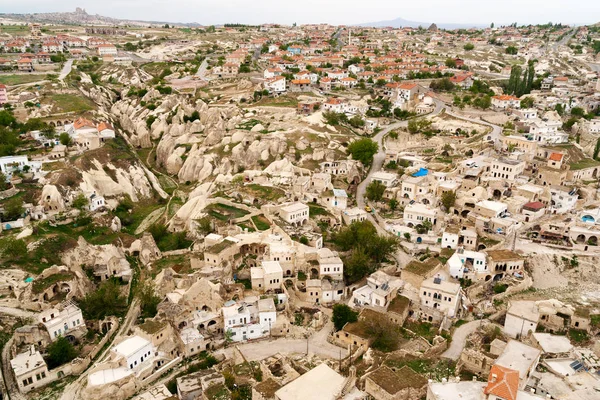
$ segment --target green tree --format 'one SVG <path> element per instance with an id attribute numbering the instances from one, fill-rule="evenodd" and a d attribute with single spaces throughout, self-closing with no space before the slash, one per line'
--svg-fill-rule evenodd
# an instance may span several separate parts
<path id="1" fill-rule="evenodd" d="M 22 198 L 18 197 L 13 197 L 7 201 L 4 205 L 4 221 L 12 221 L 21 218 L 22 214 L 24 213 L 23 202 Z"/>
<path id="2" fill-rule="evenodd" d="M 59 135 L 59 140 L 62 145 L 69 146 L 72 144 L 72 140 L 68 133 L 64 132 Z"/>
<path id="3" fill-rule="evenodd" d="M 21 239 L 17 239 L 13 237 L 6 237 L 0 241 L 0 254 L 2 254 L 2 257 L 10 259 L 12 261 L 17 261 L 22 259 L 28 255 L 27 246 L 25 241 Z"/>
<path id="4" fill-rule="evenodd" d="M 533 97 L 524 97 L 520 102 L 520 107 L 523 108 L 532 108 L 534 104 L 534 100 Z"/>
<path id="5" fill-rule="evenodd" d="M 109 315 L 119 315 L 123 313 L 126 307 L 126 300 L 120 291 L 120 285 L 114 280 L 108 280 L 101 283 L 99 287 L 96 291 L 88 293 L 82 300 L 80 303 L 80 307 L 85 318 L 92 320 L 99 320 L 104 318 Z"/>
<path id="6" fill-rule="evenodd" d="M 366 191 L 366 196 L 369 200 L 374 201 L 380 201 L 382 198 L 386 188 L 383 184 L 377 181 L 373 181 L 367 186 Z"/>
<path id="7" fill-rule="evenodd" d="M 349 123 L 352 127 L 357 128 L 362 128 L 365 126 L 365 122 L 361 117 L 360 115 L 356 115 L 349 119 Z"/>
<path id="8" fill-rule="evenodd" d="M 141 316 L 144 318 L 152 318 L 156 315 L 158 310 L 157 308 L 159 303 L 160 303 L 161 299 L 156 293 L 156 289 L 152 281 L 145 281 L 140 283 L 138 290 L 138 296 L 140 300 L 141 312 Z"/>
<path id="9" fill-rule="evenodd" d="M 463 48 L 466 51 L 472 51 L 475 47 L 472 43 L 468 43 L 464 45 Z"/>
<path id="10" fill-rule="evenodd" d="M 197 221 L 198 223 L 198 230 L 201 234 L 206 235 L 214 231 L 213 230 L 213 229 L 211 221 L 208 217 L 203 217 Z"/>
<path id="11" fill-rule="evenodd" d="M 73 360 L 78 356 L 78 352 L 70 342 L 64 337 L 60 336 L 57 340 L 50 344 L 47 348 L 47 355 L 45 358 L 46 364 L 47 362 L 48 369 L 53 369 Z"/>
<path id="12" fill-rule="evenodd" d="M 350 322 L 356 322 L 358 319 L 358 312 L 353 311 L 348 305 L 344 304 L 335 304 L 333 307 L 333 311 L 332 320 L 334 324 L 336 331 L 341 330 L 346 323 Z"/>
<path id="13" fill-rule="evenodd" d="M 395 211 L 397 208 L 399 203 L 397 202 L 399 201 L 394 198 L 390 200 L 389 204 L 390 210 Z"/>
<path id="14" fill-rule="evenodd" d="M 372 163 L 374 155 L 378 152 L 378 144 L 372 140 L 368 138 L 364 138 L 355 141 L 351 143 L 348 147 L 348 151 L 351 155 L 353 159 L 359 161 L 363 163 L 363 165 L 368 166 Z"/>
<path id="15" fill-rule="evenodd" d="M 88 204 L 88 200 L 86 196 L 82 193 L 79 193 L 72 203 L 73 208 L 80 209 L 78 210 L 83 210 Z"/>
<path id="16" fill-rule="evenodd" d="M 6 190 L 10 187 L 10 183 L 7 180 L 7 178 L 5 174 L 1 171 L 0 172 L 0 191 L 2 191 Z"/>
<path id="17" fill-rule="evenodd" d="M 457 65 L 455 59 L 449 58 L 447 60 L 446 58 L 445 65 L 449 68 L 456 68 Z"/>
<path id="18" fill-rule="evenodd" d="M 452 191 L 447 191 L 442 194 L 441 198 L 441 202 L 447 212 L 454 206 L 456 199 L 456 192 Z"/>
<path id="19" fill-rule="evenodd" d="M 518 53 L 518 49 L 514 46 L 509 46 L 505 49 L 505 53 L 511 55 L 516 55 Z"/>

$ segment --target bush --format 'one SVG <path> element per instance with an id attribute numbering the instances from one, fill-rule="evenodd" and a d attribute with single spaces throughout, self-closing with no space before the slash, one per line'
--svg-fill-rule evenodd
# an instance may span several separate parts
<path id="1" fill-rule="evenodd" d="M 498 283 L 494 285 L 493 289 L 494 293 L 498 294 L 503 293 L 507 290 L 508 286 L 509 285 Z"/>

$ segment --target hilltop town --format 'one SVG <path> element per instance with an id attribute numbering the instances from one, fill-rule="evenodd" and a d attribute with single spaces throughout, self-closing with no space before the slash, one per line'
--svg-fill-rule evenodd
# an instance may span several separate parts
<path id="1" fill-rule="evenodd" d="M 38 14 L 35 18 L 1 15 L 0 36 L 0 322 L 1 365 L 0 398 L 20 399 L 159 400 L 169 399 L 470 400 L 600 399 L 600 26 L 536 25 L 490 26 L 484 29 L 374 28 L 320 24 L 196 26 L 119 21 L 77 12 Z"/>

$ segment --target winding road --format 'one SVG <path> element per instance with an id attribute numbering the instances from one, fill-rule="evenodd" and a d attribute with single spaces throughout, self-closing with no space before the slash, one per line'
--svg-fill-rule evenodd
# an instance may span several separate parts
<path id="1" fill-rule="evenodd" d="M 459 358 L 464 348 L 466 343 L 467 337 L 478 329 L 482 324 L 485 325 L 490 321 L 484 320 L 476 320 L 464 324 L 457 328 L 454 332 L 452 336 L 452 341 L 449 348 L 440 356 L 456 361 Z"/>
<path id="2" fill-rule="evenodd" d="M 408 126 L 408 121 L 400 121 L 387 126 L 373 137 L 373 140 L 378 144 L 378 151 L 374 156 L 369 172 L 362 182 L 358 185 L 356 194 L 357 208 L 364 209 L 366 204 L 365 199 L 366 188 L 371 181 L 372 176 L 382 169 L 385 158 L 385 154 L 384 137 L 390 132 L 395 129 Z M 384 228 L 377 222 L 373 215 L 369 214 L 369 219 L 377 229 L 380 234 L 385 234 L 387 233 Z M 431 116 L 438 115 L 443 109 L 445 105 L 442 101 L 436 100 L 436 107 Z"/>

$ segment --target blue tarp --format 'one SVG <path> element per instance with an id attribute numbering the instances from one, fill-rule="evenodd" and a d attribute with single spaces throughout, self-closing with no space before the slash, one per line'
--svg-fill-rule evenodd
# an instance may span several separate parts
<path id="1" fill-rule="evenodd" d="M 424 168 L 420 168 L 418 171 L 411 175 L 414 177 L 418 177 L 427 176 L 428 174 L 428 169 Z"/>

